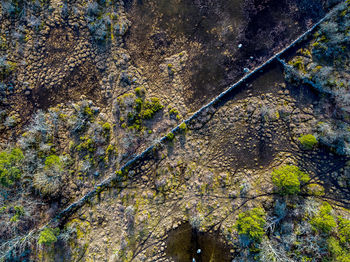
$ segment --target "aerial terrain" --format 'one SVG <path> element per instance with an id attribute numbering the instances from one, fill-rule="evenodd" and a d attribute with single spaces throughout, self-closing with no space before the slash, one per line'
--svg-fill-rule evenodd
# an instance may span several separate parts
<path id="1" fill-rule="evenodd" d="M 241 262 L 250 261 L 273 262 L 350 262 L 350 0 L 0 0 L 0 261 L 19 261 L 206 262 Z"/>

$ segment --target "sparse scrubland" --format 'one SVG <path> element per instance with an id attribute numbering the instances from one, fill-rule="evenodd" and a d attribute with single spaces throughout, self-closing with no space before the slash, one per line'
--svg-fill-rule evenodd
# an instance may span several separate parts
<path id="1" fill-rule="evenodd" d="M 350 261 L 350 109 L 349 72 L 350 1 L 218 1 L 134 1 L 100 0 L 96 1 L 2 0 L 0 7 L 0 261 L 208 261 L 317 262 Z M 265 67 L 243 83 L 210 104 L 206 104 L 232 82 L 265 60 L 335 6 L 334 13 L 303 40 L 281 55 L 279 62 Z M 260 24 L 266 17 L 270 17 L 269 23 Z"/>

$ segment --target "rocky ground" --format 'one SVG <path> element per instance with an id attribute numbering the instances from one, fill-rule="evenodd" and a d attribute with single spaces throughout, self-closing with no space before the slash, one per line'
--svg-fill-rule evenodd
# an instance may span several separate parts
<path id="1" fill-rule="evenodd" d="M 265 210 L 273 210 L 276 201 L 290 201 L 300 209 L 305 208 L 303 201 L 309 201 L 311 205 L 317 205 L 318 201 L 313 194 L 313 187 L 321 187 L 327 191 L 327 197 L 338 198 L 341 194 L 346 203 L 347 185 L 338 186 L 328 180 L 332 174 L 336 177 L 346 175 L 348 171 L 343 158 L 339 157 L 320 148 L 310 151 L 305 151 L 296 138 L 311 131 L 311 127 L 317 122 L 312 104 L 300 101 L 300 95 L 293 95 L 283 82 L 276 82 L 269 87 L 261 86 L 268 74 L 282 74 L 277 68 L 259 78 L 240 94 L 217 110 L 211 110 L 209 117 L 203 117 L 166 145 L 158 150 L 155 156 L 128 170 L 133 179 L 123 184 L 123 190 L 113 189 L 101 194 L 95 202 L 79 211 L 71 226 L 78 227 L 83 224 L 84 237 L 77 240 L 87 260 L 146 261 L 169 261 L 169 254 L 177 261 L 191 261 L 189 254 L 176 247 L 176 243 L 167 242 L 167 236 L 187 223 L 200 232 L 219 232 L 229 252 L 224 261 L 229 261 L 242 255 L 242 248 L 237 241 L 238 237 L 232 231 L 239 212 L 262 204 Z M 308 171 L 312 179 L 304 196 L 287 200 L 274 195 L 271 180 L 271 170 L 286 164 L 297 165 Z M 203 262 L 212 254 L 204 248 L 217 249 L 217 239 L 212 243 L 203 243 L 203 250 Z M 296 220 L 305 215 L 306 210 L 292 211 L 302 213 L 297 216 L 291 215 L 290 220 Z M 188 249 L 192 244 L 177 243 Z M 214 253 L 214 259 L 220 260 L 219 254 Z M 271 242 L 277 237 L 272 235 Z M 271 222 L 275 217 L 271 214 Z M 294 257 L 299 261 L 300 257 Z"/>
<path id="2" fill-rule="evenodd" d="M 183 121 L 242 76 L 281 49 L 325 14 L 338 1 L 192 1 L 80 1 L 33 1 L 7 0 L 1 3 L 0 30 L 1 61 L 0 120 L 1 139 L 0 168 L 0 248 L 2 261 L 349 261 L 350 224 L 349 219 L 349 108 L 348 103 L 349 1 L 337 7 L 338 11 L 301 44 L 230 92 L 217 103 L 205 109 L 189 121 Z M 97 193 L 80 207 L 53 221 L 62 210 L 92 191 Z"/>

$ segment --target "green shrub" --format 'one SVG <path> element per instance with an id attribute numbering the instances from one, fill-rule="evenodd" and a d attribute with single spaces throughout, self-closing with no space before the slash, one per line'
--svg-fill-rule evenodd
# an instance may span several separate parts
<path id="1" fill-rule="evenodd" d="M 106 122 L 102 125 L 102 136 L 106 138 L 107 139 L 111 138 L 110 137 L 112 126 L 111 127 L 110 123 Z"/>
<path id="2" fill-rule="evenodd" d="M 136 98 L 135 100 L 135 104 L 134 109 L 138 112 L 140 112 L 142 108 L 143 104 L 143 100 L 140 98 Z"/>
<path id="3" fill-rule="evenodd" d="M 331 237 L 327 240 L 327 244 L 329 252 L 334 255 L 337 256 L 342 254 L 342 248 L 339 243 L 339 242 L 336 238 L 332 237 Z"/>
<path id="4" fill-rule="evenodd" d="M 59 233 L 59 229 L 57 228 L 54 229 L 47 227 L 43 230 L 42 230 L 39 236 L 39 238 L 38 243 L 41 244 L 48 246 L 52 245 L 53 244 L 57 241 L 57 236 Z"/>
<path id="5" fill-rule="evenodd" d="M 339 262 L 349 262 L 350 260 L 350 254 L 349 252 L 345 252 L 343 253 L 339 256 L 336 257 L 336 261 Z"/>
<path id="6" fill-rule="evenodd" d="M 7 208 L 7 206 L 4 206 L 0 207 L 0 214 L 5 213 Z"/>
<path id="7" fill-rule="evenodd" d="M 108 163 L 110 158 L 115 155 L 116 155 L 118 151 L 116 147 L 113 145 L 109 144 L 106 149 L 104 158 L 103 159 L 105 163 Z"/>
<path id="8" fill-rule="evenodd" d="M 300 136 L 298 139 L 302 145 L 305 149 L 310 150 L 317 144 L 317 140 L 315 136 L 311 134 L 307 134 L 307 135 Z"/>
<path id="9" fill-rule="evenodd" d="M 94 115 L 94 114 L 91 108 L 87 105 L 87 107 L 86 105 L 83 109 L 83 113 L 87 118 L 92 119 Z"/>
<path id="10" fill-rule="evenodd" d="M 151 109 L 145 109 L 141 111 L 140 115 L 142 119 L 151 119 L 153 117 L 154 113 Z"/>
<path id="11" fill-rule="evenodd" d="M 328 250 L 331 254 L 333 256 L 333 260 L 332 261 L 342 262 L 346 262 L 350 261 L 350 252 L 340 244 L 338 240 L 334 237 L 330 237 L 327 241 L 327 246 Z"/>
<path id="12" fill-rule="evenodd" d="M 109 144 L 106 150 L 106 153 L 104 153 L 108 156 L 112 154 L 113 154 L 117 153 L 117 150 L 114 145 Z"/>
<path id="13" fill-rule="evenodd" d="M 307 189 L 307 194 L 314 196 L 323 196 L 325 193 L 324 187 L 320 185 L 315 183 L 310 183 L 312 184 L 308 184 Z"/>
<path id="14" fill-rule="evenodd" d="M 102 127 L 103 131 L 108 132 L 110 132 L 111 128 L 111 127 L 110 123 L 107 122 L 103 124 Z"/>
<path id="15" fill-rule="evenodd" d="M 297 166 L 291 165 L 286 165 L 272 171 L 272 181 L 276 188 L 277 188 L 277 192 L 282 195 L 289 195 L 296 194 L 300 192 L 300 187 L 301 183 L 305 183 L 309 181 L 310 180 L 309 175 L 301 171 Z"/>
<path id="16" fill-rule="evenodd" d="M 17 181 L 21 178 L 22 173 L 19 165 L 21 161 L 24 157 L 22 152 L 19 148 L 15 148 L 8 152 L 4 151 L 0 153 L 0 184 L 6 187 L 12 186 L 14 182 Z"/>
<path id="17" fill-rule="evenodd" d="M 245 238 L 247 237 L 250 241 L 259 242 L 261 241 L 264 234 L 265 234 L 264 227 L 266 223 L 264 210 L 261 208 L 253 208 L 253 209 L 243 212 L 238 215 L 238 218 L 235 226 L 236 226 L 238 233 L 241 237 Z"/>
<path id="18" fill-rule="evenodd" d="M 170 108 L 169 110 L 169 114 L 172 115 L 178 116 L 180 112 L 175 108 Z"/>
<path id="19" fill-rule="evenodd" d="M 350 243 L 350 220 L 339 217 L 339 225 L 338 230 L 339 236 L 341 243 L 346 244 L 346 243 Z"/>
<path id="20" fill-rule="evenodd" d="M 175 135 L 171 132 L 169 132 L 166 136 L 166 138 L 170 141 L 172 141 L 175 137 Z"/>
<path id="21" fill-rule="evenodd" d="M 336 227 L 336 222 L 334 218 L 331 214 L 332 208 L 329 203 L 325 202 L 321 205 L 319 212 L 312 218 L 310 222 L 313 227 L 314 231 L 320 231 L 327 234 L 331 232 L 334 227 Z"/>
<path id="22" fill-rule="evenodd" d="M 96 150 L 96 146 L 94 140 L 90 138 L 87 136 L 82 136 L 84 137 L 80 137 L 80 140 L 84 141 L 83 142 L 76 146 L 76 150 L 79 151 L 83 151 L 83 150 L 91 152 L 91 153 L 95 151 Z"/>
<path id="23" fill-rule="evenodd" d="M 135 90 L 135 94 L 140 97 L 145 95 L 146 91 L 144 87 L 140 86 L 142 87 L 137 87 Z"/>
<path id="24" fill-rule="evenodd" d="M 179 128 L 182 130 L 186 130 L 187 128 L 186 122 L 185 124 L 184 122 L 180 124 Z"/>
<path id="25" fill-rule="evenodd" d="M 59 156 L 53 154 L 51 155 L 50 155 L 46 158 L 45 163 L 45 167 L 44 167 L 46 170 L 54 168 L 59 168 L 57 169 L 62 170 L 62 163 L 59 157 Z"/>
<path id="26" fill-rule="evenodd" d="M 305 66 L 304 61 L 304 59 L 300 56 L 296 56 L 296 57 L 292 59 L 292 60 L 288 62 L 288 64 L 297 69 L 301 72 L 305 74 L 306 74 Z"/>
<path id="27" fill-rule="evenodd" d="M 144 119 L 148 120 L 152 119 L 157 112 L 161 110 L 164 106 L 161 104 L 159 99 L 154 97 L 146 100 L 144 96 L 145 96 L 145 89 L 142 87 L 135 89 L 136 96 L 133 94 L 125 94 L 117 98 L 117 101 L 122 113 L 127 113 L 126 118 L 124 114 L 124 116 L 120 116 L 121 127 L 130 129 L 128 130 L 133 130 L 144 131 L 145 129 L 142 122 Z M 128 103 L 125 103 L 125 99 L 128 99 Z"/>
<path id="28" fill-rule="evenodd" d="M 157 98 L 152 98 L 149 100 L 144 101 L 141 112 L 140 113 L 140 117 L 143 119 L 150 119 L 159 111 L 165 107 L 161 104 L 159 99 Z"/>
<path id="29" fill-rule="evenodd" d="M 15 213 L 10 220 L 11 222 L 15 222 L 18 221 L 19 218 L 24 215 L 25 211 L 24 213 L 24 208 L 21 206 L 14 206 Z"/>

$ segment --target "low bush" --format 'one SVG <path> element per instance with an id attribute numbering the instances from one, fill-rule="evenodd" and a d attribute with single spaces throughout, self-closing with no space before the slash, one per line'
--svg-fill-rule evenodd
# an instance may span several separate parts
<path id="1" fill-rule="evenodd" d="M 175 136 L 172 132 L 169 132 L 166 136 L 166 138 L 170 141 L 174 140 Z"/>
<path id="2" fill-rule="evenodd" d="M 59 156 L 52 154 L 54 155 L 50 155 L 46 158 L 45 163 L 45 165 L 44 169 L 49 170 L 47 169 L 58 168 L 56 169 L 62 170 L 62 163 Z"/>
<path id="3" fill-rule="evenodd" d="M 342 251 L 342 247 L 340 245 L 338 240 L 334 237 L 330 237 L 327 241 L 327 244 L 329 252 L 335 256 L 341 255 Z"/>
<path id="4" fill-rule="evenodd" d="M 309 175 L 301 171 L 297 166 L 291 165 L 286 165 L 272 171 L 272 181 L 276 188 L 278 193 L 282 195 L 290 195 L 297 194 L 300 192 L 300 188 L 301 184 L 303 184 L 307 183 L 310 179 Z"/>
<path id="5" fill-rule="evenodd" d="M 53 244 L 57 241 L 57 236 L 59 233 L 59 229 L 57 228 L 53 229 L 48 227 L 41 231 L 41 232 L 39 236 L 38 243 L 38 244 L 42 245 L 49 246 Z"/>
<path id="6" fill-rule="evenodd" d="M 331 232 L 336 226 L 336 221 L 334 217 L 332 216 L 331 211 L 332 213 L 332 208 L 329 203 L 325 202 L 321 205 L 321 206 L 318 213 L 312 218 L 310 222 L 313 227 L 314 231 L 320 231 L 321 233 L 325 233 L 327 234 Z"/>
<path id="7" fill-rule="evenodd" d="M 187 128 L 186 122 L 185 124 L 184 122 L 180 124 L 179 128 L 182 130 L 186 130 Z"/>
<path id="8" fill-rule="evenodd" d="M 21 178 L 22 172 L 20 167 L 20 163 L 23 158 L 24 158 L 23 153 L 20 148 L 15 148 L 8 152 L 6 151 L 1 152 L 0 155 L 0 184 L 6 187 L 12 186 L 14 182 L 19 180 Z"/>
<path id="9" fill-rule="evenodd" d="M 265 212 L 262 208 L 253 208 L 253 209 L 243 212 L 238 215 L 238 218 L 235 226 L 236 226 L 238 233 L 240 236 L 241 240 L 244 245 L 247 245 L 252 242 L 259 242 L 263 239 L 262 238 L 265 233 L 264 227 L 266 223 Z"/>
<path id="10" fill-rule="evenodd" d="M 350 220 L 339 217 L 338 232 L 341 243 L 346 244 L 350 244 Z"/>
<path id="11" fill-rule="evenodd" d="M 140 86 L 142 87 L 139 87 L 135 88 L 135 94 L 139 97 L 141 97 L 145 96 L 146 91 L 144 87 Z"/>
<path id="12" fill-rule="evenodd" d="M 25 212 L 23 207 L 21 206 L 14 206 L 14 209 L 15 213 L 10 220 L 12 222 L 17 222 L 20 217 L 24 215 Z"/>
<path id="13" fill-rule="evenodd" d="M 159 111 L 165 107 L 161 104 L 159 99 L 157 98 L 152 98 L 149 100 L 144 101 L 144 103 L 142 109 L 140 113 L 141 118 L 146 119 L 150 119 Z"/>
<path id="14" fill-rule="evenodd" d="M 61 188 L 63 180 L 62 179 L 64 172 L 64 161 L 58 156 L 53 154 L 46 157 L 45 161 L 45 165 L 36 172 L 33 177 L 33 182 L 34 188 L 38 190 L 42 195 L 49 197 L 57 197 L 60 193 Z"/>
<path id="15" fill-rule="evenodd" d="M 315 136 L 311 134 L 307 134 L 299 137 L 298 139 L 302 145 L 305 149 L 310 150 L 314 148 L 317 143 L 317 140 Z"/>
<path id="16" fill-rule="evenodd" d="M 121 127 L 124 128 L 128 127 L 128 129 L 133 130 L 144 131 L 145 127 L 143 124 L 143 120 L 150 120 L 154 117 L 156 113 L 163 109 L 164 107 L 161 103 L 159 98 L 153 97 L 149 99 L 145 99 L 145 89 L 140 87 L 135 89 L 136 96 L 132 93 L 128 93 L 121 96 L 117 98 L 117 106 L 116 110 L 117 114 L 120 114 L 119 118 L 121 122 Z"/>
<path id="17" fill-rule="evenodd" d="M 332 236 L 333 237 L 328 238 L 327 242 L 327 246 L 328 250 L 334 259 L 332 261 L 342 262 L 346 262 L 350 261 L 350 253 L 347 248 L 344 248 L 344 246 L 340 244 L 339 240 L 336 238 Z"/>
<path id="18" fill-rule="evenodd" d="M 102 134 L 104 138 L 105 137 L 108 141 L 109 140 L 111 133 L 112 127 L 110 123 L 107 122 L 103 124 L 102 127 L 102 131 L 103 129 L 102 133 L 104 134 Z"/>

